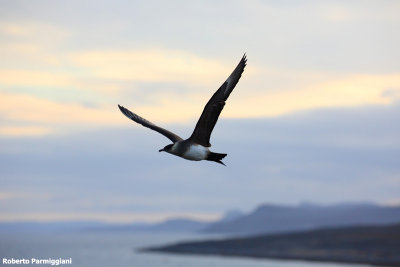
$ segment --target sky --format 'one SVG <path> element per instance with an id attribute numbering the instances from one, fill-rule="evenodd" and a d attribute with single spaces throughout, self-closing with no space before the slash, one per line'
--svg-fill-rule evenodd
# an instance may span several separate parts
<path id="1" fill-rule="evenodd" d="M 291 205 L 309 202 L 327 205 L 346 202 L 370 202 L 386 205 L 400 205 L 400 34 L 400 1 L 379 1 L 260 1 L 36 1 L 0 0 L 0 221 L 31 221 L 94 220 L 121 223 L 137 221 L 157 221 L 176 216 L 215 221 L 227 210 L 237 209 L 247 212 L 264 203 Z M 209 161 L 192 162 L 157 151 L 171 142 L 167 138 L 130 121 L 120 113 L 116 104 L 121 104 L 147 119 L 185 138 L 189 137 L 207 101 L 234 69 L 245 52 L 249 62 L 238 84 L 228 100 L 211 137 L 212 151 L 229 154 L 224 160 L 226 167 Z"/>

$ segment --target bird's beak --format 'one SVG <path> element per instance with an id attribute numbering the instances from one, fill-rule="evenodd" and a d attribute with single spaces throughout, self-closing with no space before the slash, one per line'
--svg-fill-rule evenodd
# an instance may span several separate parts
<path id="1" fill-rule="evenodd" d="M 160 149 L 159 152 L 165 151 L 164 150 L 164 149 Z"/>

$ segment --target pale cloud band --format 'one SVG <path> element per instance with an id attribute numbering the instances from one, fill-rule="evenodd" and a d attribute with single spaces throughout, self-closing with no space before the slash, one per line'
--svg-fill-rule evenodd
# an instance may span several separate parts
<path id="1" fill-rule="evenodd" d="M 233 5 L 233 16 L 237 10 L 247 22 L 247 27 L 238 27 L 240 21 L 231 21 L 237 32 L 229 30 L 220 32 L 222 40 L 215 40 L 214 31 L 203 32 L 203 36 L 208 36 L 206 46 L 216 46 L 221 55 L 200 53 L 189 37 L 180 36 L 181 41 L 192 44 L 184 47 L 172 47 L 167 44 L 173 36 L 162 40 L 166 43 L 153 41 L 153 24 L 143 25 L 149 32 L 139 30 L 135 34 L 127 36 L 132 16 L 123 12 L 119 18 L 108 17 L 104 20 L 94 19 L 102 30 L 98 38 L 110 36 L 112 42 L 104 45 L 98 43 L 85 26 L 86 18 L 77 16 L 83 26 L 79 28 L 70 24 L 68 15 L 60 12 L 58 23 L 52 23 L 53 13 L 44 13 L 36 6 L 30 6 L 32 14 L 27 14 L 25 19 L 16 19 L 6 16 L 0 21 L 0 38 L 5 41 L 0 45 L 0 116 L 2 120 L 0 134 L 10 136 L 49 134 L 67 129 L 78 130 L 84 126 L 107 127 L 126 124 L 115 107 L 120 103 L 128 106 L 143 116 L 157 123 L 193 123 L 198 117 L 206 101 L 231 72 L 241 54 L 226 53 L 221 47 L 226 47 L 225 40 L 230 40 L 232 35 L 240 37 L 229 44 L 251 48 L 248 52 L 249 63 L 244 75 L 222 115 L 229 118 L 246 118 L 278 116 L 299 111 L 321 108 L 361 106 L 374 104 L 389 105 L 398 99 L 400 87 L 400 76 L 393 55 L 390 59 L 382 49 L 399 41 L 390 33 L 391 27 L 386 27 L 384 31 L 376 32 L 370 23 L 380 27 L 398 24 L 394 4 L 363 6 L 361 14 L 356 1 L 345 5 L 337 2 L 327 5 L 312 3 L 287 5 L 265 2 L 252 1 Z M 369 48 L 368 54 L 364 53 L 360 59 L 367 68 L 354 71 L 333 70 L 309 65 L 318 57 L 337 66 L 336 56 L 342 57 L 341 67 L 353 66 L 365 47 Z M 187 18 L 195 29 L 201 26 L 214 28 L 221 26 L 218 21 L 206 21 L 197 15 Z M 372 72 L 367 70 L 378 67 L 373 63 L 387 57 L 385 66 L 389 71 Z M 365 32 L 349 36 L 349 29 L 356 29 L 361 22 L 365 24 Z M 287 63 L 284 67 L 277 63 L 277 44 L 282 49 L 280 61 Z M 333 55 L 323 54 L 328 44 L 337 49 Z M 376 40 L 370 35 L 385 33 L 385 41 Z M 256 29 L 272 34 L 268 38 L 261 34 L 255 34 Z M 47 5 L 48 9 L 60 10 L 57 4 Z M 100 12 L 107 10 L 107 3 L 98 7 Z M 334 35 L 338 35 L 334 43 L 328 43 Z M 206 12 L 206 5 L 196 7 Z M 224 5 L 213 5 L 218 10 Z M 133 10 L 137 10 L 136 4 L 132 3 Z M 163 18 L 155 17 L 153 23 Z M 9 9 L 16 8 L 9 2 Z M 303 53 L 314 57 L 305 58 Z M 355 50 L 354 44 L 361 46 Z M 82 39 L 85 33 L 90 35 Z"/>
<path id="2" fill-rule="evenodd" d="M 121 119 L 115 105 L 121 103 L 131 106 L 137 112 L 156 122 L 167 123 L 186 122 L 197 118 L 208 98 L 219 85 L 218 79 L 212 78 L 214 85 L 207 85 L 203 92 L 190 90 L 191 85 L 199 89 L 196 79 L 184 81 L 189 91 L 183 95 L 172 91 L 163 92 L 158 90 L 150 96 L 155 99 L 151 105 L 144 105 L 134 99 L 126 99 L 118 89 L 118 85 L 112 85 L 115 89 L 112 93 L 111 101 L 107 103 L 103 100 L 110 92 L 104 94 L 101 89 L 97 89 L 96 84 L 101 84 L 104 78 L 98 78 L 93 85 L 88 85 L 86 90 L 91 90 L 95 101 L 95 94 L 99 94 L 101 101 L 97 106 L 92 107 L 80 103 L 79 92 L 76 98 L 77 103 L 67 103 L 57 100 L 50 99 L 46 96 L 36 95 L 34 90 L 22 93 L 0 92 L 0 113 L 2 118 L 12 125 L 1 126 L 0 134 L 4 135 L 23 134 L 22 125 L 17 129 L 13 125 L 27 123 L 31 124 L 26 129 L 26 134 L 34 134 L 47 133 L 60 130 L 60 125 L 73 129 L 86 124 L 105 127 L 115 125 L 121 125 L 127 122 Z M 387 105 L 396 100 L 400 89 L 400 74 L 382 75 L 359 75 L 334 79 L 327 77 L 325 81 L 316 83 L 310 79 L 308 83 L 278 91 L 257 89 L 257 81 L 262 81 L 264 75 L 262 71 L 255 72 L 244 77 L 230 101 L 222 116 L 232 118 L 263 117 L 278 116 L 298 111 L 330 107 L 344 107 L 377 104 Z M 68 86 L 74 87 L 73 82 L 66 82 L 68 78 L 59 78 L 46 73 L 25 73 L 0 71 L 0 83 L 4 89 L 11 85 L 15 88 L 27 86 L 31 82 L 33 87 L 46 86 L 56 88 L 53 90 L 68 90 Z M 145 95 L 150 93 L 135 87 L 137 94 Z M 285 75 L 297 75 L 289 72 L 278 74 L 283 80 Z M 159 60 L 158 65 L 166 66 L 167 62 Z M 174 76 L 179 77 L 181 73 L 177 71 Z M 388 88 L 393 93 L 387 94 Z M 22 78 L 20 83 L 17 77 Z M 157 79 L 163 79 L 156 75 Z M 64 89 L 58 89 L 61 85 Z M 197 76 L 194 71 L 192 75 Z"/>
<path id="3" fill-rule="evenodd" d="M 36 58 L 30 64 L 46 65 L 41 70 L 27 69 L 20 64 L 12 69 L 0 68 L 0 115 L 11 125 L 3 125 L 0 131 L 1 135 L 43 134 L 60 130 L 57 125 L 63 125 L 70 128 L 78 128 L 83 124 L 91 124 L 101 126 L 121 125 L 126 122 L 118 117 L 118 111 L 114 108 L 119 102 L 131 106 L 140 114 L 162 123 L 185 122 L 198 117 L 206 101 L 230 72 L 236 61 L 223 62 L 212 59 L 207 59 L 190 53 L 163 49 L 128 51 L 102 51 L 68 52 L 59 56 L 44 49 L 37 51 L 27 49 L 24 53 L 27 57 Z M 357 74 L 341 75 L 331 73 L 275 69 L 252 63 L 247 70 L 228 106 L 224 111 L 223 116 L 233 118 L 277 116 L 297 111 L 328 107 L 359 106 L 373 104 L 390 104 L 397 99 L 398 93 L 393 93 L 400 90 L 400 74 Z M 168 83 L 172 82 L 182 84 L 185 95 L 173 89 L 150 92 L 140 86 L 146 83 Z M 39 60 L 53 57 L 58 62 L 67 62 L 63 65 L 55 66 Z M 140 99 L 126 98 L 127 90 L 134 91 Z M 73 101 L 66 102 L 56 96 L 70 94 Z M 152 101 L 149 105 L 139 100 L 151 94 Z M 27 126 L 25 132 L 22 126 L 16 127 L 12 124 L 28 123 L 35 126 Z M 278 80 L 286 81 L 289 76 L 291 80 L 283 89 Z M 10 56 L 20 54 L 12 50 L 2 52 Z M 84 105 L 88 101 L 92 102 L 95 107 Z M 127 80 L 132 89 L 125 89 Z M 273 87 L 279 85 L 279 91 Z M 50 88 L 44 92 L 41 88 Z M 387 94 L 389 88 L 392 93 Z"/>
<path id="4" fill-rule="evenodd" d="M 116 223 L 149 222 L 160 222 L 172 218 L 183 218 L 204 221 L 215 221 L 221 218 L 221 213 L 201 213 L 179 212 L 152 213 L 150 212 L 143 213 L 137 212 L 97 212 L 79 212 L 75 213 L 63 212 L 58 213 L 56 212 L 41 213 L 35 212 L 33 213 L 25 212 L 23 213 L 10 214 L 10 213 L 0 215 L 0 221 L 5 222 L 25 221 L 36 222 L 79 221 L 98 221 L 112 223 Z"/>

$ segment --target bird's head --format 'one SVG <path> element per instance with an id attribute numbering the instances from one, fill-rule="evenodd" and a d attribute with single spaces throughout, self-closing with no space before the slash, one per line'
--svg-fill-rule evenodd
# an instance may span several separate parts
<path id="1" fill-rule="evenodd" d="M 165 151 L 166 152 L 170 152 L 172 149 L 173 144 L 170 144 L 164 147 L 164 148 L 159 150 L 159 152 Z"/>

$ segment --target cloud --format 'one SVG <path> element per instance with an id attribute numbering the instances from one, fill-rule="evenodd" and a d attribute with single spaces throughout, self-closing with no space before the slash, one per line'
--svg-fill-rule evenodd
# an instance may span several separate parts
<path id="1" fill-rule="evenodd" d="M 321 74 L 323 80 L 317 78 L 317 82 L 313 82 L 312 77 L 319 75 L 316 73 L 313 75 L 303 75 L 311 78 L 296 88 L 295 84 L 292 88 L 270 91 L 267 90 L 263 92 L 259 89 L 255 93 L 246 91 L 246 82 L 245 77 L 243 83 L 239 84 L 241 91 L 236 93 L 241 95 L 241 97 L 230 99 L 224 114 L 229 117 L 250 117 L 277 116 L 303 110 L 308 110 L 326 107 L 341 107 L 360 106 L 370 104 L 380 104 L 384 105 L 392 103 L 396 99 L 387 94 L 382 95 L 386 88 L 394 87 L 398 87 L 400 82 L 400 74 L 382 75 L 358 75 L 343 77 L 331 77 Z M 294 75 L 301 75 L 294 72 Z M 284 75 L 281 73 L 282 80 Z M 285 75 L 290 76 L 288 72 Z M 256 86 L 254 83 L 250 85 Z"/>
<path id="2" fill-rule="evenodd" d="M 227 76 L 237 63 L 229 64 L 206 59 L 183 52 L 164 50 L 146 50 L 142 51 L 123 51 L 117 52 L 109 51 L 72 53 L 70 59 L 76 69 L 82 71 L 79 75 L 66 69 L 30 70 L 6 69 L 0 70 L 0 84 L 4 86 L 0 111 L 4 117 L 15 122 L 48 123 L 47 128 L 54 130 L 55 125 L 76 128 L 84 123 L 117 125 L 122 123 L 114 107 L 118 103 L 125 105 L 152 121 L 164 123 L 173 122 L 195 122 L 209 98 Z M 301 110 L 329 107 L 355 106 L 369 104 L 391 104 L 395 98 L 387 94 L 387 89 L 400 87 L 398 74 L 381 74 L 339 75 L 320 72 L 296 72 L 292 73 L 288 70 L 279 70 L 255 65 L 247 67 L 243 76 L 222 115 L 224 117 L 235 118 L 277 116 Z M 14 132 L 3 130 L 3 134 Z M 292 77 L 289 81 L 284 77 Z M 274 88 L 275 84 L 279 89 Z"/>
<path id="3" fill-rule="evenodd" d="M 220 75 L 226 75 L 231 71 L 232 67 L 215 60 L 206 59 L 184 51 L 156 49 L 150 49 L 134 51 L 90 51 L 78 53 L 74 53 L 70 56 L 72 61 L 76 64 L 91 69 L 92 74 L 102 79 L 123 80 L 147 81 L 156 82 L 185 81 L 191 83 L 209 84 L 209 80 Z"/>
<path id="4" fill-rule="evenodd" d="M 391 45 L 398 41 L 390 32 L 393 27 L 384 27 L 385 39 L 378 38 L 383 21 L 388 25 L 397 25 L 398 21 L 389 7 L 372 5 L 363 6 L 364 13 L 357 12 L 359 4 L 345 4 L 338 2 L 327 4 L 306 3 L 286 5 L 267 1 L 249 3 L 244 6 L 240 3 L 231 6 L 232 16 L 221 21 L 219 14 L 224 11 L 225 5 L 220 3 L 212 10 L 207 9 L 212 3 L 183 7 L 188 13 L 169 21 L 175 14 L 151 13 L 150 19 L 137 10 L 137 21 L 124 9 L 118 17 L 108 13 L 109 8 L 120 9 L 116 6 L 102 3 L 97 7 L 100 14 L 87 23 L 88 6 L 81 6 L 73 24 L 69 23 L 69 11 L 61 12 L 57 4 L 26 5 L 26 9 L 14 13 L 26 19 L 19 20 L 4 16 L 0 23 L 0 37 L 7 40 L 0 45 L 0 52 L 3 59 L 0 63 L 0 93 L 6 106 L 0 109 L 0 116 L 7 119 L 7 125 L 3 126 L 2 134 L 32 133 L 36 135 L 41 132 L 80 128 L 83 122 L 93 126 L 101 124 L 118 125 L 124 122 L 115 113 L 115 104 L 122 104 L 155 123 L 195 123 L 208 99 L 230 73 L 241 56 L 231 50 L 243 51 L 243 47 L 249 47 L 249 63 L 242 78 L 223 112 L 221 117 L 238 118 L 269 117 L 318 108 L 358 106 L 368 104 L 391 104 L 396 98 L 396 94 L 388 94 L 388 88 L 399 88 L 398 61 L 386 55 L 391 49 L 379 41 L 372 46 L 371 38 Z M 204 33 L 183 38 L 185 30 Z M 206 21 L 195 10 L 203 10 L 211 19 Z M 148 11 L 152 8 L 146 4 L 140 6 L 139 10 Z M 137 23 L 150 20 L 144 30 Z M 382 11 L 389 11 L 386 18 L 381 18 Z M 384 51 L 384 56 L 376 57 L 377 51 Z M 7 9 L 14 10 L 15 6 L 9 2 Z M 358 30 L 360 23 L 365 26 L 365 31 Z M 164 18 L 165 27 L 158 27 Z M 360 68 L 359 55 L 364 63 Z M 180 4 L 171 2 L 168 7 Z M 348 65 L 358 65 L 348 70 Z M 175 37 L 177 43 L 170 44 Z M 383 60 L 385 64 L 376 63 Z"/>
<path id="5" fill-rule="evenodd" d="M 36 136 L 45 135 L 49 133 L 50 133 L 50 129 L 49 129 L 45 127 L 25 126 L 7 126 L 5 127 L 1 126 L 0 129 L 0 135 L 7 136 L 12 136 L 16 137 L 21 136 Z"/>
<path id="6" fill-rule="evenodd" d="M 59 103 L 52 101 L 25 94 L 14 94 L 0 93 L 0 113 L 4 121 L 8 122 L 8 126 L 6 125 L 2 127 L 2 133 L 5 134 L 31 133 L 35 135 L 42 133 L 46 133 L 49 131 L 65 130 L 69 127 L 82 127 L 89 123 L 91 127 L 98 125 L 113 125 L 122 123 L 116 107 L 112 110 L 108 109 L 102 109 L 87 107 L 77 104 L 71 104 Z M 25 126 L 16 126 L 14 125 L 22 123 L 28 124 Z"/>
<path id="7" fill-rule="evenodd" d="M 68 74 L 58 73 L 51 72 L 50 70 L 46 71 L 24 70 L 18 70 L 4 69 L 0 71 L 0 83 L 4 86 L 11 86 L 15 87 L 20 86 L 29 86 L 34 87 L 41 86 L 64 87 L 68 87 L 72 85 L 71 79 Z"/>
<path id="8" fill-rule="evenodd" d="M 399 87 L 395 88 L 394 87 L 390 87 L 386 89 L 382 92 L 382 97 L 398 100 L 400 99 L 400 89 Z"/>
<path id="9" fill-rule="evenodd" d="M 10 214 L 5 215 L 1 214 L 0 217 L 0 221 L 5 222 L 23 221 L 38 222 L 61 221 L 99 221 L 113 223 L 149 222 L 160 222 L 170 218 L 185 218 L 206 221 L 215 221 L 221 217 L 221 214 L 209 213 L 170 213 L 172 212 L 164 213 L 141 213 L 121 212 L 105 213 L 100 212 L 96 213 L 86 212 L 70 212 L 72 213 L 64 212 L 52 212 L 48 213 L 44 212 L 35 213 L 27 212 L 10 215 Z"/>
<path id="10" fill-rule="evenodd" d="M 16 22 L 3 19 L 0 23 L 0 35 L 9 37 L 9 41 L 23 41 L 25 40 L 34 41 L 37 43 L 45 44 L 46 42 L 51 40 L 54 42 L 62 41 L 69 37 L 68 31 L 52 24 L 44 22 L 40 22 L 39 20 L 21 21 Z"/>

